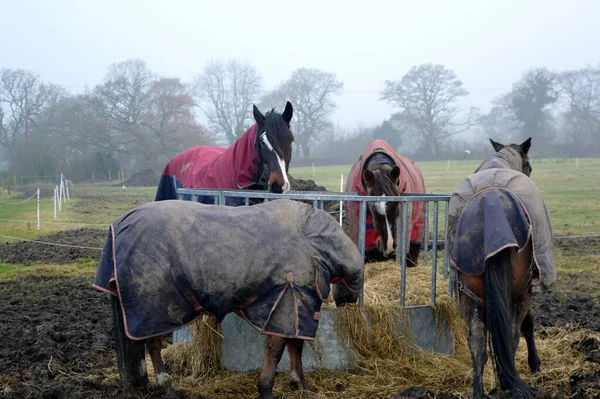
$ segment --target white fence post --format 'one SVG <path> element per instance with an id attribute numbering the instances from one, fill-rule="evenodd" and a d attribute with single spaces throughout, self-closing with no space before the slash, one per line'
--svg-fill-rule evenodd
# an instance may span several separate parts
<path id="1" fill-rule="evenodd" d="M 40 230 L 40 190 L 38 187 L 37 192 L 37 230 Z"/>
<path id="2" fill-rule="evenodd" d="M 576 168 L 578 171 L 579 167 L 579 164 L 578 155 L 576 158 Z"/>
<path id="3" fill-rule="evenodd" d="M 58 186 L 56 187 L 57 193 L 58 211 L 61 212 L 62 210 L 62 183 L 60 187 Z"/>
<path id="4" fill-rule="evenodd" d="M 450 166 L 450 159 L 448 159 L 447 166 L 447 172 L 449 172 Z"/>
<path id="5" fill-rule="evenodd" d="M 341 227 L 343 224 L 342 220 L 343 214 L 343 201 L 340 201 L 339 212 L 340 212 L 339 217 L 339 223 Z M 344 179 L 344 175 L 342 173 L 340 183 L 340 192 L 342 192 L 344 191 L 344 187 L 343 183 Z"/>
<path id="6" fill-rule="evenodd" d="M 69 185 L 69 180 L 65 180 L 66 199 L 67 202 L 70 201 L 69 190 L 68 183 Z"/>
<path id="7" fill-rule="evenodd" d="M 317 176 L 316 175 L 316 174 L 314 162 L 312 163 L 313 177 Z"/>
<path id="8" fill-rule="evenodd" d="M 57 213 L 57 186 L 55 186 L 54 191 L 53 197 L 54 209 L 54 219 L 56 219 Z"/>

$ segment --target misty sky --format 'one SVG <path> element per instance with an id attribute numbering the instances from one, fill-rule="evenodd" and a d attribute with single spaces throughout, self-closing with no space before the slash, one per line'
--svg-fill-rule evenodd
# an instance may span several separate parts
<path id="1" fill-rule="evenodd" d="M 399 79 L 413 65 L 426 62 L 441 63 L 456 71 L 471 94 L 468 102 L 487 111 L 491 99 L 507 91 L 526 68 L 545 66 L 554 69 L 576 68 L 600 62 L 598 39 L 600 35 L 600 1 L 581 1 L 524 0 L 518 1 L 449 0 L 443 1 L 356 1 L 306 0 L 293 2 L 258 0 L 166 1 L 0 0 L 0 67 L 30 69 L 40 74 L 43 79 L 65 86 L 74 93 L 100 82 L 110 64 L 132 58 L 143 58 L 150 68 L 162 75 L 179 77 L 189 82 L 209 59 L 237 57 L 252 62 L 262 74 L 267 89 L 286 78 L 297 67 L 313 67 L 335 72 L 345 85 L 343 95 L 339 99 L 333 122 L 350 127 L 360 122 L 367 124 L 379 122 L 392 111 L 379 97 L 385 79 Z M 281 110 L 284 104 L 273 104 Z"/>

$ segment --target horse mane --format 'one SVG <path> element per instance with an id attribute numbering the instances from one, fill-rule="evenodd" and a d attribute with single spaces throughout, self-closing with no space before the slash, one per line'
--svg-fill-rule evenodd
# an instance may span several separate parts
<path id="1" fill-rule="evenodd" d="M 274 108 L 272 110 L 267 112 L 265 116 L 265 127 L 269 140 L 277 152 L 282 155 L 286 163 L 290 163 L 292 156 L 292 147 L 291 143 L 295 140 L 293 134 L 288 126 L 284 121 L 280 113 L 276 112 Z"/>
<path id="2" fill-rule="evenodd" d="M 504 146 L 501 150 L 496 152 L 492 155 L 484 160 L 475 172 L 477 172 L 488 169 L 497 168 L 506 168 L 521 171 L 525 171 L 527 167 L 531 168 L 528 155 L 523 150 L 520 145 L 512 143 Z M 516 164 L 516 155 L 518 155 L 520 159 L 519 165 Z M 502 166 L 495 161 L 501 160 Z M 518 165 L 522 169 L 515 169 Z"/>
<path id="3" fill-rule="evenodd" d="M 373 173 L 375 179 L 382 189 L 383 193 L 399 193 L 400 190 L 397 184 L 391 180 L 387 174 L 383 171 L 381 167 L 388 164 L 381 164 L 377 163 L 379 164 L 370 165 L 366 168 Z"/>

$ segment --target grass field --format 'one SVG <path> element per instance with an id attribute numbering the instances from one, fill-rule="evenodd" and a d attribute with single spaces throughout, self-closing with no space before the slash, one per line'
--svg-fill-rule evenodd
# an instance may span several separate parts
<path id="1" fill-rule="evenodd" d="M 38 385 L 59 383 L 69 387 L 88 387 L 81 381 L 103 381 L 95 385 L 96 393 L 118 386 L 118 375 L 114 358 L 96 360 L 99 355 L 105 356 L 108 344 L 102 344 L 99 352 L 89 342 L 92 335 L 94 343 L 110 340 L 110 325 L 103 330 L 103 323 L 109 323 L 108 312 L 101 319 L 94 315 L 101 310 L 93 301 L 98 295 L 89 287 L 97 266 L 97 259 L 79 257 L 71 263 L 22 265 L 0 263 L 0 284 L 15 317 L 5 325 L 19 325 L 19 331 L 13 333 L 13 353 L 24 353 L 20 348 L 29 345 L 31 350 L 44 351 L 38 356 L 35 351 L 29 358 L 30 364 L 23 365 L 15 375 L 0 375 L 0 393 L 4 382 L 21 394 L 41 391 Z M 70 188 L 71 199 L 53 219 L 52 187 L 46 184 L 22 186 L 18 195 L 2 191 L 0 197 L 0 243 L 17 241 L 21 238 L 34 239 L 64 230 L 85 227 L 104 230 L 112 220 L 134 206 L 154 200 L 155 187 L 128 187 L 125 191 L 120 185 L 106 183 L 78 184 Z M 390 368 L 398 363 L 396 354 L 392 360 L 376 358 L 374 363 L 352 373 L 319 371 L 308 373 L 309 383 L 319 387 L 317 398 L 352 398 L 391 397 L 408 385 L 423 385 L 420 375 L 429 372 L 436 380 L 425 386 L 464 394 L 470 391 L 470 356 L 463 342 L 456 356 L 447 357 L 427 355 L 414 358 L 401 368 Z M 600 159 L 579 160 L 579 169 L 574 162 L 534 162 L 532 178 L 540 188 L 553 222 L 555 235 L 600 235 Z M 579 319 L 593 319 L 595 313 L 582 306 L 595 306 L 598 296 L 598 281 L 600 273 L 600 238 L 569 240 L 555 247 L 556 261 L 559 277 L 559 295 L 542 298 L 555 319 L 574 315 Z M 585 356 L 571 349 L 575 343 L 587 337 L 600 338 L 595 332 L 569 328 L 536 327 L 536 336 L 545 367 L 542 374 L 530 376 L 526 371 L 526 358 L 523 342 L 517 359 L 520 372 L 529 382 L 548 390 L 560 389 L 558 397 L 591 397 L 569 388 L 575 376 L 585 375 L 584 381 L 593 380 L 597 367 L 585 362 Z M 216 398 L 234 397 L 246 398 L 255 397 L 255 374 L 234 374 L 222 372 L 210 380 L 199 380 L 173 373 L 175 387 L 190 393 L 189 397 L 201 393 Z M 472 173 L 479 163 L 475 161 L 457 162 L 429 162 L 419 163 L 429 193 L 450 194 L 461 179 Z M 54 326 L 50 336 L 61 338 L 56 332 L 74 320 L 79 322 L 81 340 L 70 346 L 80 351 L 68 356 L 64 347 L 41 344 L 48 331 L 38 326 L 37 316 L 48 314 L 46 324 Z M 339 191 L 340 175 L 348 173 L 350 165 L 325 167 L 316 167 L 314 177 L 312 168 L 292 168 L 290 174 L 297 179 L 310 179 L 332 191 Z M 431 266 L 424 268 L 410 269 L 407 274 L 408 304 L 429 304 Z M 36 199 L 25 201 L 38 187 L 42 192 L 40 206 L 41 228 L 36 230 Z M 390 298 L 396 300 L 400 277 L 397 273 L 391 278 L 385 273 L 380 276 L 393 289 Z M 82 373 L 71 372 L 70 358 L 89 361 L 89 370 Z M 438 301 L 446 295 L 446 282 L 440 276 L 442 257 L 439 251 L 438 266 Z M 47 370 L 51 373 L 61 372 L 60 378 L 49 382 L 38 370 Z M 378 296 L 382 283 L 371 275 L 370 282 Z M 491 365 L 488 361 L 487 390 L 492 386 Z M 18 305 L 39 298 L 39 303 L 22 309 Z M 279 375 L 276 390 L 284 386 L 284 375 Z M 305 397 L 286 392 L 285 397 L 294 398 Z M 544 317 L 546 312 L 539 310 L 535 315 Z M 33 334 L 38 341 L 25 341 Z M 565 361 L 556 360 L 559 353 L 564 356 Z M 71 239 L 83 233 L 71 232 Z M 380 265 L 394 271 L 396 266 Z M 26 327 L 30 333 L 18 335 Z M 385 350 L 400 354 L 401 349 Z M 425 278 L 417 279 L 415 273 L 420 273 Z M 69 334 L 75 334 L 75 329 L 70 327 Z"/>
<path id="2" fill-rule="evenodd" d="M 575 162 L 565 162 L 559 163 L 547 161 L 543 162 L 532 160 L 533 169 L 532 178 L 539 187 L 548 208 L 556 235 L 589 234 L 600 234 L 600 159 L 579 159 L 577 170 Z M 451 161 L 449 167 L 447 162 L 416 162 L 424 176 L 427 193 L 444 194 L 451 194 L 458 183 L 477 168 L 481 161 Z M 314 177 L 312 167 L 292 168 L 289 173 L 297 179 L 313 179 L 317 183 L 326 187 L 330 191 L 339 191 L 341 174 L 345 178 L 349 171 L 350 165 L 343 166 L 315 167 Z"/>
<path id="3" fill-rule="evenodd" d="M 106 183 L 74 185 L 71 189 L 71 201 L 63 206 L 63 210 L 57 213 L 57 218 L 53 219 L 53 202 L 50 195 L 42 195 L 40 202 L 41 229 L 36 231 L 36 203 L 35 198 L 22 204 L 23 198 L 16 198 L 14 192 L 9 196 L 5 189 L 0 197 L 0 235 L 28 238 L 32 238 L 70 228 L 84 227 L 80 223 L 89 223 L 91 227 L 104 228 L 115 218 L 127 210 L 139 204 L 153 200 L 155 192 L 153 187 L 131 187 L 124 190 L 120 187 Z M 600 234 L 600 159 L 581 159 L 577 170 L 575 162 L 533 162 L 532 178 L 539 187 L 549 210 L 554 229 L 555 235 L 592 234 Z M 417 163 L 424 175 L 427 193 L 450 194 L 461 179 L 473 172 L 479 164 L 479 161 L 453 161 L 448 167 L 448 162 L 427 162 Z M 291 168 L 290 174 L 298 179 L 310 179 L 332 191 L 339 191 L 341 174 L 347 175 L 351 165 L 315 167 L 315 177 L 311 166 Z M 38 186 L 30 185 L 21 188 L 26 199 L 33 194 Z M 47 184 L 41 184 L 42 192 L 52 193 Z"/>

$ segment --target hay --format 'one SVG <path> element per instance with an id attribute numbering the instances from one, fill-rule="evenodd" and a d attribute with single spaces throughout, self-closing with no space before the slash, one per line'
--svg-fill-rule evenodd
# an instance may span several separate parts
<path id="1" fill-rule="evenodd" d="M 472 379 L 471 358 L 467 343 L 466 327 L 459 315 L 452 299 L 447 296 L 447 283 L 438 273 L 435 313 L 438 320 L 444 320 L 451 326 L 457 351 L 453 356 L 424 352 L 414 346 L 408 337 L 399 337 L 395 327 L 396 321 L 404 315 L 399 306 L 400 275 L 398 266 L 392 262 L 368 264 L 365 269 L 365 305 L 362 309 L 354 305 L 334 310 L 336 328 L 343 341 L 349 344 L 359 358 L 359 370 L 344 372 L 321 370 L 307 373 L 307 382 L 318 390 L 318 394 L 292 392 L 287 383 L 287 373 L 278 373 L 273 393 L 287 399 L 306 398 L 336 399 L 341 398 L 392 398 L 407 388 L 418 386 L 466 397 L 470 395 Z M 189 395 L 198 394 L 214 399 L 237 398 L 255 398 L 258 373 L 233 373 L 221 371 L 219 360 L 220 337 L 203 323 L 194 325 L 194 345 L 175 344 L 163 352 L 171 370 L 175 387 Z M 542 372 L 532 376 L 528 370 L 526 344 L 522 338 L 517 357 L 517 367 L 522 378 L 545 393 L 555 397 L 564 397 L 570 393 L 569 378 L 576 372 L 590 372 L 600 369 L 599 365 L 584 361 L 585 357 L 570 346 L 573 342 L 591 336 L 600 338 L 600 334 L 588 331 L 569 331 L 562 329 L 537 327 L 536 334 L 538 351 L 542 360 Z M 422 266 L 407 270 L 406 303 L 412 305 L 430 303 L 431 268 Z M 491 358 L 486 365 L 484 379 L 486 392 L 495 386 Z M 330 299 L 324 306 L 335 307 Z"/>
<path id="2" fill-rule="evenodd" d="M 213 316 L 205 315 L 191 325 L 192 343 L 181 342 L 173 344 L 162 351 L 162 356 L 169 373 L 175 375 L 189 376 L 201 380 L 215 374 L 221 370 L 220 354 L 222 337 L 220 325 L 218 324 Z"/>

